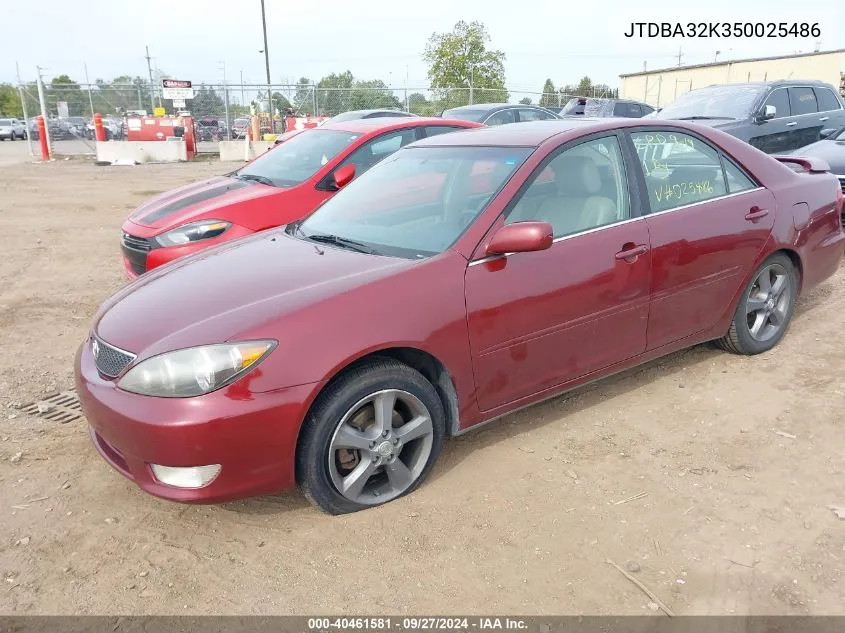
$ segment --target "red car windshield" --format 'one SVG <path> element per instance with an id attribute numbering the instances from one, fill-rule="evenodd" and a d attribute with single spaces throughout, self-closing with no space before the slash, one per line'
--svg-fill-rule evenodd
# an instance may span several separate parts
<path id="1" fill-rule="evenodd" d="M 290 235 L 337 247 L 376 254 L 417 259 L 437 254 L 451 246 L 484 209 L 517 169 L 532 152 L 532 148 L 516 147 L 413 147 L 399 151 L 349 184 L 300 224 L 289 225 L 286 230 Z"/>
<path id="2" fill-rule="evenodd" d="M 259 157 L 235 173 L 235 177 L 254 180 L 277 187 L 288 187 L 300 184 L 311 178 L 319 170 L 358 138 L 361 134 L 335 130 L 313 129 L 298 134 Z"/>

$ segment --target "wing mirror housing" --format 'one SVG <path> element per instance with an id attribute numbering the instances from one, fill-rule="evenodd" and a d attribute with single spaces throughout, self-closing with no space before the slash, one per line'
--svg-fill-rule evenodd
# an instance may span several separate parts
<path id="1" fill-rule="evenodd" d="M 838 130 L 835 128 L 827 128 L 821 130 L 819 135 L 819 139 L 822 140 L 832 138 Z"/>
<path id="2" fill-rule="evenodd" d="M 759 115 L 759 121 L 767 121 L 773 119 L 777 115 L 777 110 L 775 106 L 770 104 L 766 104 L 763 108 Z"/>
<path id="3" fill-rule="evenodd" d="M 544 250 L 550 248 L 553 242 L 553 228 L 548 222 L 536 221 L 526 221 L 503 226 L 494 234 L 486 249 L 486 256 L 502 255 L 509 253 L 530 252 Z"/>
<path id="4" fill-rule="evenodd" d="M 333 174 L 333 184 L 336 189 L 341 189 L 352 181 L 355 175 L 355 165 L 350 163 L 339 168 Z"/>

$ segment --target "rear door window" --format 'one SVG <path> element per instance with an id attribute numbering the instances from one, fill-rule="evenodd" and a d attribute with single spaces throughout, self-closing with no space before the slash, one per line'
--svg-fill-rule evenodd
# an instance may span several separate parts
<path id="1" fill-rule="evenodd" d="M 798 115 L 810 114 L 818 112 L 817 100 L 814 91 L 808 87 L 790 87 L 788 90 L 790 99 L 790 103 L 793 116 Z"/>
<path id="2" fill-rule="evenodd" d="M 515 114 L 515 109 L 506 109 L 495 113 L 488 117 L 484 124 L 489 126 L 493 126 L 513 123 L 516 121 Z"/>

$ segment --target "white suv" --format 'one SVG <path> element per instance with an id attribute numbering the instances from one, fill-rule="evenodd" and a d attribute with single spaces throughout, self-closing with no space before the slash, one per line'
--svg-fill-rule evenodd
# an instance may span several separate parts
<path id="1" fill-rule="evenodd" d="M 27 135 L 24 123 L 14 118 L 0 118 L 0 140 L 8 139 L 13 141 L 19 139 L 25 139 Z"/>

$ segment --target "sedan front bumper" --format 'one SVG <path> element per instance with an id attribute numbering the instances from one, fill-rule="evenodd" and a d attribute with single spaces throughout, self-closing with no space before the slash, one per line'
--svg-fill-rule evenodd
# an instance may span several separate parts
<path id="1" fill-rule="evenodd" d="M 76 389 L 90 428 L 89 433 L 98 452 L 112 467 L 150 494 L 178 502 L 212 503 L 281 492 L 295 486 L 294 461 L 298 433 L 316 384 L 298 386 L 265 393 L 253 393 L 248 390 L 248 376 L 219 391 L 193 398 L 157 398 L 129 393 L 116 387 L 115 382 L 101 376 L 96 367 L 89 338 L 79 349 L 76 358 Z M 214 480 L 202 488 L 182 488 L 163 484 L 154 477 L 150 464 L 177 467 L 189 467 L 219 464 L 223 467 Z"/>

